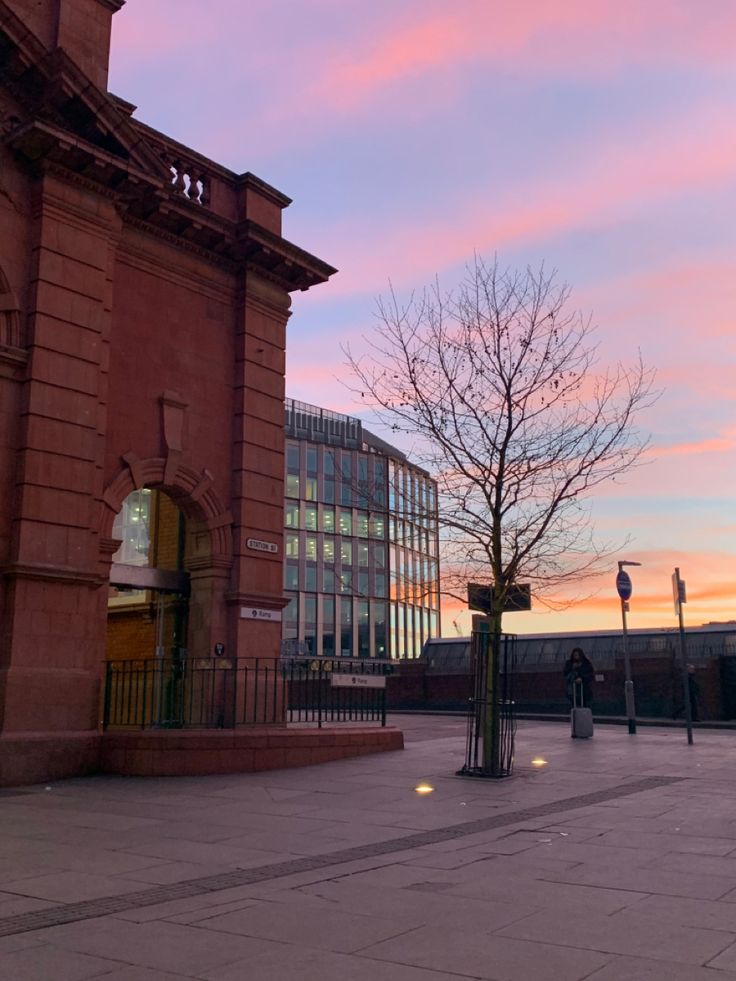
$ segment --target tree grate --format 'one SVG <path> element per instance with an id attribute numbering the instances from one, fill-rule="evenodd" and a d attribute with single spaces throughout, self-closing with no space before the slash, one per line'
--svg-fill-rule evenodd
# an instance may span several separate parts
<path id="1" fill-rule="evenodd" d="M 367 858 L 377 857 L 471 835 L 660 788 L 681 781 L 680 777 L 652 776 L 604 790 L 589 793 L 423 832 L 419 832 L 380 842 L 343 849 L 320 855 L 299 858 L 249 869 L 240 869 L 184 881 L 171 885 L 157 886 L 125 894 L 72 903 L 0 919 L 0 938 L 147 907 L 326 868 Z"/>

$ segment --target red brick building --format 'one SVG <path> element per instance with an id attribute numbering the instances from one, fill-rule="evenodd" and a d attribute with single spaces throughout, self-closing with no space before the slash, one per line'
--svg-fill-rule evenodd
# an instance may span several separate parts
<path id="1" fill-rule="evenodd" d="M 282 607 L 284 348 L 291 293 L 326 281 L 335 269 L 281 237 L 281 213 L 290 200 L 251 174 L 238 175 L 131 118 L 135 107 L 106 92 L 111 19 L 125 0 L 0 0 L 0 784 L 89 771 L 99 767 L 101 688 L 112 596 L 150 595 L 157 587 L 186 579 L 189 594 L 181 644 L 190 657 L 209 658 L 217 645 L 238 658 L 279 656 L 280 622 L 243 618 L 243 608 L 279 612 Z M 180 514 L 178 560 L 130 562 L 121 552 L 121 517 L 127 501 L 130 522 L 140 516 L 142 489 Z M 255 550 L 247 541 L 275 543 L 278 551 Z"/>

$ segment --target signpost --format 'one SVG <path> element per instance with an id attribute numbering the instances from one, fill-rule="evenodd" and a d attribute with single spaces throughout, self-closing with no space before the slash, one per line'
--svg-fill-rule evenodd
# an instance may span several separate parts
<path id="1" fill-rule="evenodd" d="M 684 626 L 683 605 L 687 601 L 686 592 L 686 584 L 680 577 L 679 566 L 672 575 L 672 584 L 675 612 L 678 617 L 679 623 L 680 647 L 683 693 L 687 733 L 687 740 L 689 745 L 693 745 L 692 718 L 692 707 L 690 697 L 690 683 L 686 652 L 686 638 Z"/>
<path id="2" fill-rule="evenodd" d="M 623 630 L 623 644 L 625 675 L 625 681 L 624 692 L 629 734 L 636 734 L 634 685 L 632 678 L 628 640 L 627 615 L 629 608 L 628 602 L 632 594 L 633 589 L 630 577 L 623 566 L 640 566 L 642 563 L 631 561 L 618 561 L 618 573 L 616 579 L 616 588 L 620 598 L 621 606 Z"/>
<path id="3" fill-rule="evenodd" d="M 503 612 L 519 612 L 531 610 L 530 584 L 517 584 L 508 586 L 504 602 Z M 493 593 L 493 587 L 469 582 L 467 587 L 468 597 L 468 605 L 469 609 L 490 615 L 492 611 Z"/>

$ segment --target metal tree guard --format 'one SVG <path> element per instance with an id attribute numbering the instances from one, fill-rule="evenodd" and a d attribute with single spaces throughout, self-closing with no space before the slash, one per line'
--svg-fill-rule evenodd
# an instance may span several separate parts
<path id="1" fill-rule="evenodd" d="M 513 688 L 515 636 L 511 635 L 493 635 L 486 624 L 478 624 L 483 629 L 473 630 L 471 652 L 473 667 L 473 690 L 468 717 L 465 762 L 457 775 L 496 778 L 511 776 L 513 767 L 515 732 L 516 726 L 514 714 Z"/>

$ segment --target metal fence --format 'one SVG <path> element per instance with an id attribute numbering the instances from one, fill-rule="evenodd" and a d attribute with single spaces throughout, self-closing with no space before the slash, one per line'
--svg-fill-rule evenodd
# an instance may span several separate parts
<path id="1" fill-rule="evenodd" d="M 214 658 L 174 659 L 151 658 L 106 661 L 103 718 L 104 729 L 174 729 L 191 728 L 210 729 L 269 724 L 313 724 L 363 722 L 386 722 L 386 674 L 392 670 L 389 661 L 340 658 L 290 658 L 281 660 Z"/>

